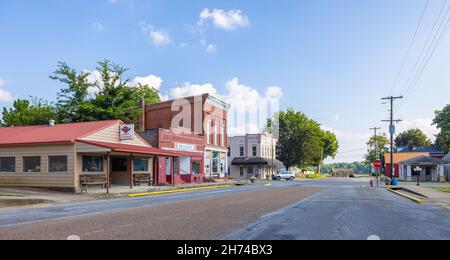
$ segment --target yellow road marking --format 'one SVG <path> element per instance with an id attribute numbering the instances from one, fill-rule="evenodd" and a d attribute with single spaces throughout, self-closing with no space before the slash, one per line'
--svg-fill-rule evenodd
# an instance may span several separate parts
<path id="1" fill-rule="evenodd" d="M 214 186 L 201 187 L 193 188 L 189 188 L 173 190 L 160 191 L 154 192 L 142 193 L 130 194 L 127 196 L 131 198 L 138 197 L 148 196 L 161 195 L 165 194 L 178 193 L 192 191 L 204 190 L 211 189 L 227 188 L 233 186 L 231 185 L 218 185 Z"/>
<path id="2" fill-rule="evenodd" d="M 390 188 L 388 188 L 388 190 L 398 195 L 402 196 L 411 200 L 419 204 L 422 204 L 423 202 L 423 201 L 417 198 L 410 196 L 394 190 Z"/>

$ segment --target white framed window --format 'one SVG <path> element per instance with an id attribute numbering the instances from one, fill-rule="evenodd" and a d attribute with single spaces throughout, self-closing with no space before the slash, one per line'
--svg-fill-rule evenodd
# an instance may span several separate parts
<path id="1" fill-rule="evenodd" d="M 221 130 L 221 145 L 224 146 L 225 146 L 225 127 L 226 126 L 222 125 Z"/>
<path id="2" fill-rule="evenodd" d="M 68 157 L 66 156 L 49 156 L 48 159 L 48 172 L 53 173 L 58 173 L 67 172 L 68 170 Z"/>
<path id="3" fill-rule="evenodd" d="M 210 137 L 211 139 L 211 122 L 209 119 L 207 122 L 206 136 L 207 134 L 207 143 L 210 144 L 211 142 Z"/>
<path id="4" fill-rule="evenodd" d="M 217 145 L 218 145 L 218 127 L 216 124 L 214 127 L 214 144 Z"/>

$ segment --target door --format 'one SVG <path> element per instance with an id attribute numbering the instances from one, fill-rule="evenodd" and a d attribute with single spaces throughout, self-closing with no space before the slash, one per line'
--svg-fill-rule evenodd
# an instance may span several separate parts
<path id="1" fill-rule="evenodd" d="M 432 169 L 431 167 L 427 167 L 426 170 L 426 181 L 429 182 L 433 181 L 432 176 Z"/>

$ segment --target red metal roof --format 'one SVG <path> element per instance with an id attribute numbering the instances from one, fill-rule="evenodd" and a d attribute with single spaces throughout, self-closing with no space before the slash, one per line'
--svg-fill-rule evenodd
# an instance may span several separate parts
<path id="1" fill-rule="evenodd" d="M 77 140 L 77 141 L 88 144 L 105 148 L 111 149 L 111 151 L 118 152 L 138 154 L 155 155 L 163 156 L 180 157 L 179 155 L 173 152 L 151 147 L 147 147 L 114 143 L 96 141 L 86 140 Z"/>
<path id="2" fill-rule="evenodd" d="M 54 126 L 45 125 L 18 127 L 0 128 L 0 146 L 28 145 L 31 144 L 51 144 L 74 143 L 76 139 L 85 137 L 96 132 L 120 122 L 120 120 L 108 120 L 106 121 L 101 121 L 77 123 L 61 124 L 57 124 Z"/>

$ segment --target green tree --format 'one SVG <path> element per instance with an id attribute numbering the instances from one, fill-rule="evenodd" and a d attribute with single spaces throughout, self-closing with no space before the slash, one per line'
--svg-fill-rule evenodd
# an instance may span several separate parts
<path id="1" fill-rule="evenodd" d="M 50 119 L 54 119 L 55 117 L 52 105 L 45 101 L 40 99 L 35 98 L 30 101 L 26 100 L 21 100 L 19 99 L 14 101 L 13 108 L 7 109 L 3 107 L 3 117 L 0 124 L 3 127 L 22 126 L 47 124 Z"/>
<path id="2" fill-rule="evenodd" d="M 384 158 L 385 153 L 389 152 L 389 144 L 390 142 L 388 138 L 384 136 L 372 136 L 367 144 L 370 148 L 365 156 L 365 163 L 367 164 L 371 164 L 375 161 L 379 159 L 383 162 L 383 165 L 385 165 L 385 156 Z"/>
<path id="3" fill-rule="evenodd" d="M 395 145 L 398 147 L 403 146 L 428 147 L 433 145 L 432 141 L 419 129 L 411 129 L 399 134 L 395 139 Z"/>
<path id="4" fill-rule="evenodd" d="M 95 109 L 89 97 L 89 89 L 95 86 L 87 81 L 91 73 L 85 72 L 80 73 L 69 67 L 66 63 L 60 62 L 58 64 L 58 68 L 50 78 L 58 81 L 67 86 L 57 94 L 56 112 L 57 110 L 57 121 L 66 123 L 75 122 L 92 121 L 96 119 L 92 114 Z"/>
<path id="5" fill-rule="evenodd" d="M 87 81 L 91 73 L 85 72 L 78 72 L 71 68 L 65 63 L 58 63 L 58 70 L 50 77 L 66 85 L 58 95 L 57 110 L 60 122 L 76 122 L 102 120 L 115 119 L 119 119 L 125 122 L 134 122 L 141 111 L 137 108 L 142 97 L 148 104 L 160 101 L 159 94 L 153 87 L 140 84 L 136 86 L 129 85 L 130 80 L 124 76 L 128 69 L 107 60 L 98 63 L 97 70 L 100 74 L 100 79 L 94 83 Z M 92 95 L 88 94 L 90 89 L 94 89 L 97 91 Z"/>
<path id="6" fill-rule="evenodd" d="M 335 156 L 338 148 L 338 144 L 336 136 L 330 132 L 323 131 L 317 122 L 308 118 L 305 114 L 296 111 L 291 108 L 286 111 L 281 111 L 274 116 L 274 120 L 268 122 L 267 126 L 271 131 L 279 133 L 277 148 L 277 158 L 281 160 L 287 168 L 294 166 L 301 168 L 305 168 L 309 165 L 319 165 L 325 159 L 330 156 Z"/>
<path id="7" fill-rule="evenodd" d="M 433 122 L 433 125 L 437 125 L 436 126 L 440 131 L 440 133 L 436 136 L 436 140 L 435 145 L 443 149 L 448 152 L 450 152 L 450 104 L 445 106 L 443 110 L 437 111 L 435 113 L 435 118 Z"/>

